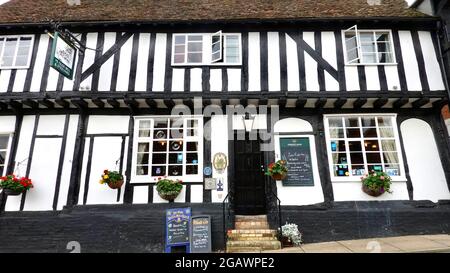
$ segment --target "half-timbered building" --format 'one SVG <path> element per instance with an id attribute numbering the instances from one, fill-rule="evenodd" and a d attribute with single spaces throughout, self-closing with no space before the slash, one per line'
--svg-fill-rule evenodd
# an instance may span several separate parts
<path id="1" fill-rule="evenodd" d="M 35 188 L 18 196 L 0 195 L 0 251 L 66 251 L 67 242 L 78 241 L 85 252 L 106 251 L 158 252 L 164 249 L 164 213 L 170 207 L 191 207 L 193 215 L 212 215 L 213 249 L 224 249 L 224 231 L 233 227 L 236 215 L 267 215 L 272 229 L 285 222 L 298 223 L 306 242 L 424 233 L 448 233 L 450 225 L 450 162 L 447 131 L 439 111 L 448 101 L 448 85 L 441 45 L 444 29 L 441 20 L 409 8 L 403 0 L 327 0 L 246 1 L 224 0 L 171 1 L 11 0 L 0 7 L 0 173 L 31 177 Z M 79 40 L 72 80 L 50 66 L 55 27 Z M 393 179 L 392 192 L 373 198 L 362 191 L 360 177 L 373 170 L 387 172 Z M 288 158 L 301 161 L 301 165 L 292 165 L 297 174 L 286 181 L 274 181 L 262 172 L 271 161 Z M 162 176 L 183 180 L 183 190 L 173 203 L 161 199 L 155 188 L 156 179 Z M 122 188 L 114 191 L 97 182 L 104 169 L 118 170 L 127 178 Z M 227 168 L 217 169 L 213 160 L 218 154 L 226 157 Z M 299 150 L 288 148 L 295 143 L 305 146 Z"/>

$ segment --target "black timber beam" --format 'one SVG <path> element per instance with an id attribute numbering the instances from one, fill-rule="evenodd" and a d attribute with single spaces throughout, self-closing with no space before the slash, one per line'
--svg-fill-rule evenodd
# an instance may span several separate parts
<path id="1" fill-rule="evenodd" d="M 92 101 L 92 103 L 96 105 L 99 108 L 103 108 L 105 107 L 105 103 L 100 99 L 96 98 L 93 98 Z"/>
<path id="2" fill-rule="evenodd" d="M 358 109 L 363 108 L 361 107 L 367 103 L 367 99 L 365 98 L 358 98 L 358 99 L 354 101 L 353 106 L 356 109 Z"/>
<path id="3" fill-rule="evenodd" d="M 375 109 L 379 109 L 383 107 L 388 102 L 388 98 L 384 97 L 382 98 L 380 98 L 375 101 L 374 100 L 373 106 Z"/>
<path id="4" fill-rule="evenodd" d="M 421 98 L 417 100 L 412 103 L 413 108 L 420 108 L 426 104 L 430 102 L 430 99 L 426 97 L 422 97 L 424 98 Z"/>
<path id="5" fill-rule="evenodd" d="M 449 99 L 447 98 L 443 98 L 445 99 L 438 100 L 432 103 L 433 107 L 433 108 L 437 108 L 440 109 L 449 103 Z"/>
<path id="6" fill-rule="evenodd" d="M 148 106 L 148 107 L 153 108 L 157 108 L 157 102 L 153 99 L 145 99 L 145 101 Z"/>
<path id="7" fill-rule="evenodd" d="M 402 98 L 401 98 L 397 100 L 393 103 L 393 107 L 396 108 L 400 108 L 405 105 L 409 102 L 409 99 L 405 97 L 404 97 Z"/>
<path id="8" fill-rule="evenodd" d="M 139 108 L 139 103 L 134 99 L 124 99 L 124 103 L 125 103 L 132 113 L 135 113 L 138 108 Z"/>
<path id="9" fill-rule="evenodd" d="M 325 98 L 319 98 L 315 103 L 315 108 L 318 109 L 322 109 L 325 105 L 327 103 L 327 99 Z"/>
<path id="10" fill-rule="evenodd" d="M 24 100 L 23 99 L 22 103 L 27 106 L 33 109 L 35 109 L 39 108 L 39 103 L 34 100 L 28 99 Z"/>
<path id="11" fill-rule="evenodd" d="M 338 98 L 334 103 L 334 107 L 338 109 L 342 108 L 343 106 L 347 101 L 347 99 L 345 98 Z"/>
<path id="12" fill-rule="evenodd" d="M 307 99 L 305 98 L 299 98 L 296 102 L 296 108 L 300 108 L 300 109 L 304 108 L 307 102 Z"/>
<path id="13" fill-rule="evenodd" d="M 55 107 L 55 103 L 50 101 L 51 100 L 45 99 L 41 99 L 43 100 L 38 100 L 39 104 L 40 104 L 50 109 L 56 108 Z"/>
<path id="14" fill-rule="evenodd" d="M 171 99 L 164 99 L 164 104 L 165 104 L 167 108 L 171 109 L 175 106 L 175 102 Z"/>
<path id="15" fill-rule="evenodd" d="M 81 109 L 87 109 L 88 107 L 88 103 L 83 99 L 73 99 L 72 98 L 71 103 L 74 105 L 78 108 Z"/>
<path id="16" fill-rule="evenodd" d="M 113 107 L 114 108 L 120 108 L 120 102 L 119 104 L 118 100 L 114 99 L 110 98 L 112 99 L 107 99 L 107 103 Z"/>
<path id="17" fill-rule="evenodd" d="M 69 108 L 70 106 L 70 102 L 66 101 L 68 100 L 62 99 L 55 99 L 55 103 L 58 105 L 59 105 L 64 108 Z"/>

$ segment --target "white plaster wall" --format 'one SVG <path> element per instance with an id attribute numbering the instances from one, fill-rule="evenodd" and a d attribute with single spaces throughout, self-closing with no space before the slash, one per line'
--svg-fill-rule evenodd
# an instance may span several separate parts
<path id="1" fill-rule="evenodd" d="M 202 203 L 203 201 L 203 186 L 201 185 L 191 185 L 191 203 Z"/>
<path id="2" fill-rule="evenodd" d="M 15 159 L 16 162 L 21 163 L 18 167 L 16 163 L 15 174 L 19 176 L 25 176 L 26 172 L 27 161 L 31 144 L 32 137 L 35 120 L 35 116 L 24 116 L 21 129 L 18 146 Z M 8 196 L 5 208 L 6 211 L 16 211 L 20 210 L 21 195 L 17 196 Z"/>
<path id="3" fill-rule="evenodd" d="M 102 134 L 109 133 L 128 134 L 129 116 L 93 116 L 95 115 L 89 117 L 88 127 L 87 134 Z"/>
<path id="4" fill-rule="evenodd" d="M 40 115 L 39 120 L 39 124 L 37 132 L 37 135 L 63 135 L 64 131 L 65 119 L 65 115 Z"/>
<path id="5" fill-rule="evenodd" d="M 133 204 L 144 204 L 148 203 L 148 195 L 149 187 L 147 186 L 137 186 L 133 187 Z"/>
<path id="6" fill-rule="evenodd" d="M 450 195 L 441 161 L 439 155 L 433 132 L 429 124 L 422 120 L 416 119 L 409 119 L 400 124 L 410 175 L 414 190 L 413 194 L 414 200 L 430 200 L 435 202 L 441 199 L 450 199 Z"/>
<path id="7" fill-rule="evenodd" d="M 295 132 L 312 132 L 313 129 L 310 123 L 304 120 L 296 118 L 288 118 L 286 119 L 282 119 L 275 123 L 274 130 L 277 133 L 292 133 L 292 135 L 286 135 L 286 137 L 308 137 L 310 142 L 311 153 L 314 182 L 314 186 L 283 186 L 282 181 L 276 181 L 277 187 L 277 194 L 281 201 L 281 205 L 306 205 L 324 202 L 324 198 L 318 168 L 317 155 L 314 136 L 310 135 L 295 135 Z M 276 135 L 275 138 L 275 160 L 280 160 L 280 138 L 285 137 Z"/>
<path id="8" fill-rule="evenodd" d="M 31 163 L 29 179 L 30 177 L 33 181 L 34 187 L 27 192 L 24 208 L 25 211 L 37 211 L 52 210 L 53 200 L 57 176 L 60 153 L 62 138 L 37 138 L 35 141 L 32 164 Z"/>
<path id="9" fill-rule="evenodd" d="M 372 201 L 395 200 L 409 200 L 406 182 L 394 182 L 391 186 L 392 194 L 386 193 L 378 197 L 374 197 L 370 196 L 365 193 L 361 190 L 362 185 L 361 181 L 345 182 L 339 181 L 332 184 L 333 188 L 334 200 L 337 201 Z"/>
<path id="10" fill-rule="evenodd" d="M 0 116 L 0 133 L 4 133 L 8 134 L 10 133 L 14 133 L 15 125 L 15 116 Z"/>
<path id="11" fill-rule="evenodd" d="M 226 154 L 229 160 L 228 149 L 228 125 L 227 116 L 223 115 L 216 115 L 211 118 L 211 161 L 215 154 L 220 152 Z M 212 202 L 222 202 L 228 192 L 228 179 L 227 181 L 228 173 L 228 168 L 222 173 L 218 173 L 213 167 L 213 178 L 220 179 L 224 185 L 223 186 L 223 191 L 212 190 Z M 231 162 L 228 162 L 228 166 Z"/>

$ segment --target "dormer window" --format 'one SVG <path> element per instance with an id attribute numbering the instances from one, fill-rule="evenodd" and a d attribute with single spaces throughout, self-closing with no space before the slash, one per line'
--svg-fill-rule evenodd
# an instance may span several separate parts
<path id="1" fill-rule="evenodd" d="M 241 65 L 241 34 L 226 33 L 222 33 L 222 30 L 215 33 L 180 34 L 174 34 L 173 38 L 172 59 L 172 65 L 188 65 L 192 66 L 199 65 Z"/>
<path id="2" fill-rule="evenodd" d="M 395 64 L 395 59 L 391 31 L 387 30 L 358 30 L 357 26 L 354 26 L 344 31 L 345 55 L 347 65 L 356 64 L 366 65 L 375 64 Z"/>

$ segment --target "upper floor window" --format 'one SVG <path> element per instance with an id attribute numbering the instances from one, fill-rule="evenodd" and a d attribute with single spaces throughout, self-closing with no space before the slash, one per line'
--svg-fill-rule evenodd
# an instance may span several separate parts
<path id="1" fill-rule="evenodd" d="M 11 135 L 7 134 L 0 134 L 0 176 L 5 175 L 6 175 L 6 167 L 8 163 L 7 161 L 8 157 L 9 148 Z"/>
<path id="2" fill-rule="evenodd" d="M 391 64 L 396 63 L 393 48 L 392 35 L 390 30 L 358 30 L 357 25 L 344 31 L 346 55 L 345 53 L 346 64 Z"/>
<path id="3" fill-rule="evenodd" d="M 395 115 L 379 114 L 377 115 L 329 115 L 325 116 L 326 139 L 329 158 L 330 169 L 332 180 L 337 181 L 350 181 L 359 180 L 360 177 L 372 171 L 384 171 L 395 180 L 400 180 L 404 179 L 404 172 L 399 139 L 395 117 Z"/>
<path id="4" fill-rule="evenodd" d="M 181 34 L 174 34 L 172 53 L 172 64 L 175 65 L 241 65 L 241 34 L 223 33 L 220 31 L 215 33 Z"/>
<path id="5" fill-rule="evenodd" d="M 202 118 L 198 117 L 173 117 L 136 118 L 135 147 L 133 156 L 134 168 L 134 176 L 133 181 L 138 182 L 153 182 L 153 178 L 167 176 L 176 179 L 180 179 L 192 182 L 198 182 L 202 180 L 203 160 L 203 145 Z"/>
<path id="6" fill-rule="evenodd" d="M 32 53 L 33 41 L 33 36 L 29 35 L 24 36 L 0 36 L 0 69 L 25 69 L 29 67 Z"/>

